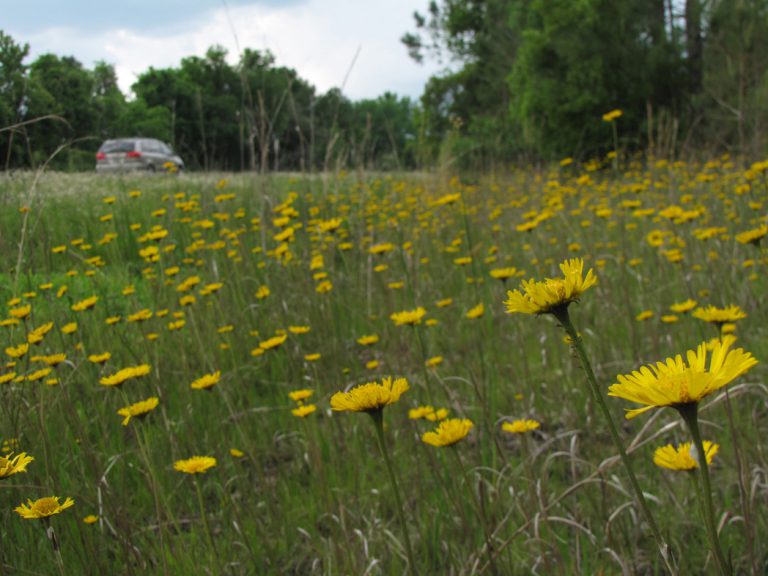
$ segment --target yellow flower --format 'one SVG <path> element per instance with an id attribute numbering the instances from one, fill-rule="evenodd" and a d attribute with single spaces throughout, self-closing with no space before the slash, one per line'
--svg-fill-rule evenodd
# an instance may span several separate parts
<path id="1" fill-rule="evenodd" d="M 441 409 L 434 410 L 425 414 L 424 417 L 425 419 L 433 422 L 438 421 L 444 420 L 449 415 L 449 410 L 445 408 L 439 408 Z"/>
<path id="2" fill-rule="evenodd" d="M 696 448 L 689 441 L 681 444 L 676 448 L 670 444 L 666 446 L 657 448 L 654 453 L 653 461 L 657 466 L 673 470 L 681 470 L 686 471 L 698 468 Z M 703 446 L 706 456 L 707 464 L 711 464 L 712 461 L 719 449 L 719 445 L 708 441 L 703 441 Z"/>
<path id="3" fill-rule="evenodd" d="M 451 298 L 447 298 L 437 301 L 435 305 L 439 308 L 443 308 L 449 306 L 453 303 L 453 299 Z"/>
<path id="4" fill-rule="evenodd" d="M 259 343 L 259 348 L 266 351 L 266 350 L 275 349 L 282 345 L 287 339 L 287 334 L 275 336 Z"/>
<path id="5" fill-rule="evenodd" d="M 27 339 L 29 344 L 39 344 L 53 327 L 53 322 L 49 322 L 36 328 L 29 332 Z"/>
<path id="6" fill-rule="evenodd" d="M 217 371 L 211 374 L 207 374 L 197 379 L 190 384 L 190 388 L 198 390 L 206 390 L 210 389 L 215 385 L 219 383 L 221 375 L 221 371 Z"/>
<path id="7" fill-rule="evenodd" d="M 743 312 L 739 306 L 734 305 L 724 308 L 718 308 L 714 306 L 709 306 L 705 308 L 699 308 L 694 311 L 692 316 L 710 323 L 717 324 L 722 324 L 728 322 L 733 322 L 747 317 L 746 313 Z"/>
<path id="8" fill-rule="evenodd" d="M 125 417 L 121 425 L 127 426 L 131 418 L 144 417 L 158 406 L 160 400 L 156 397 L 151 397 L 147 399 L 122 408 L 117 411 L 118 415 Z"/>
<path id="9" fill-rule="evenodd" d="M 217 462 L 215 458 L 202 456 L 194 456 L 188 459 L 176 461 L 174 465 L 175 470 L 188 474 L 197 474 L 206 472 L 209 469 L 216 466 Z"/>
<path id="10" fill-rule="evenodd" d="M 59 513 L 68 508 L 74 505 L 74 500 L 68 497 L 63 503 L 58 502 L 60 497 L 52 496 L 39 499 L 35 501 L 28 500 L 26 505 L 24 504 L 19 505 L 15 510 L 19 515 L 26 519 L 39 519 L 46 518 Z"/>
<path id="11" fill-rule="evenodd" d="M 622 110 L 618 109 L 614 109 L 607 113 L 602 116 L 603 121 L 608 122 L 612 122 L 614 121 L 623 115 Z"/>
<path id="12" fill-rule="evenodd" d="M 383 379 L 381 384 L 374 382 L 355 386 L 348 392 L 338 392 L 330 399 L 331 406 L 334 411 L 374 412 L 382 409 L 386 406 L 397 402 L 402 394 L 410 388 L 405 378 L 398 378 L 393 381 L 392 376 Z"/>
<path id="13" fill-rule="evenodd" d="M 484 314 L 484 304 L 480 303 L 468 311 L 465 316 L 469 319 L 476 319 L 482 317 Z"/>
<path id="14" fill-rule="evenodd" d="M 8 356 L 12 358 L 21 358 L 28 352 L 29 346 L 27 343 L 22 343 L 15 347 L 8 347 L 4 350 Z"/>
<path id="15" fill-rule="evenodd" d="M 425 362 L 425 366 L 430 367 L 435 367 L 442 363 L 444 360 L 442 356 L 437 356 L 429 358 Z"/>
<path id="16" fill-rule="evenodd" d="M 320 359 L 322 354 L 318 353 L 311 353 L 313 354 L 308 354 L 304 356 L 304 360 L 310 362 L 314 362 Z"/>
<path id="17" fill-rule="evenodd" d="M 10 316 L 17 319 L 23 319 L 27 317 L 31 312 L 31 305 L 25 305 L 14 308 L 10 309 L 9 312 Z"/>
<path id="18" fill-rule="evenodd" d="M 107 352 L 101 354 L 93 354 L 88 356 L 88 361 L 92 363 L 98 364 L 102 364 L 108 361 L 111 357 L 111 353 Z"/>
<path id="19" fill-rule="evenodd" d="M 108 386 L 119 386 L 128 380 L 141 377 L 150 373 L 150 366 L 146 364 L 125 368 L 110 376 L 102 377 L 99 382 L 101 385 Z"/>
<path id="20" fill-rule="evenodd" d="M 16 378 L 17 374 L 14 372 L 8 372 L 8 373 L 0 375 L 0 384 L 4 384 L 12 381 Z"/>
<path id="21" fill-rule="evenodd" d="M 373 345 L 379 341 L 379 335 L 366 335 L 357 339 L 358 344 L 365 346 Z"/>
<path id="22" fill-rule="evenodd" d="M 65 334 L 71 334 L 77 331 L 78 326 L 76 322 L 71 322 L 61 327 L 61 332 Z"/>
<path id="23" fill-rule="evenodd" d="M 126 320 L 130 323 L 135 322 L 140 322 L 148 320 L 152 318 L 153 312 L 148 309 L 144 309 L 128 316 Z"/>
<path id="24" fill-rule="evenodd" d="M 670 309 L 673 313 L 679 314 L 686 313 L 692 310 L 697 307 L 697 303 L 694 299 L 689 299 L 682 302 L 671 304 Z"/>
<path id="25" fill-rule="evenodd" d="M 26 466 L 35 459 L 23 452 L 14 457 L 12 452 L 5 456 L 0 456 L 0 479 L 6 478 L 20 472 L 26 472 Z"/>
<path id="26" fill-rule="evenodd" d="M 92 296 L 76 303 L 72 305 L 71 309 L 76 312 L 85 311 L 93 308 L 98 300 L 98 296 Z"/>
<path id="27" fill-rule="evenodd" d="M 99 517 L 91 514 L 84 517 L 82 520 L 85 524 L 91 525 L 96 523 L 99 519 Z"/>
<path id="28" fill-rule="evenodd" d="M 498 279 L 504 282 L 510 278 L 518 275 L 518 270 L 514 267 L 508 267 L 506 268 L 500 268 L 491 270 L 490 274 L 493 278 Z"/>
<path id="29" fill-rule="evenodd" d="M 516 434 L 523 434 L 540 428 L 540 424 L 538 421 L 530 419 L 519 419 L 511 422 L 504 422 L 502 425 L 502 430 L 509 433 Z"/>
<path id="30" fill-rule="evenodd" d="M 409 419 L 413 419 L 416 420 L 424 418 L 429 414 L 433 413 L 435 409 L 431 406 L 427 405 L 412 409 L 410 409 L 408 415 Z"/>
<path id="31" fill-rule="evenodd" d="M 473 423 L 468 419 L 451 418 L 440 423 L 435 431 L 426 432 L 422 437 L 423 442 L 436 447 L 452 446 L 466 437 L 473 427 Z"/>
<path id="32" fill-rule="evenodd" d="M 744 352 L 741 348 L 729 350 L 736 338 L 727 335 L 723 340 L 716 343 L 712 351 L 709 370 L 706 369 L 707 349 L 706 343 L 701 343 L 696 351 L 690 350 L 686 353 L 687 364 L 680 355 L 641 369 L 630 374 L 617 376 L 618 382 L 609 387 L 609 395 L 646 405 L 642 408 L 629 410 L 625 417 L 629 419 L 655 407 L 676 406 L 696 403 L 710 394 L 720 389 L 758 363 L 750 353 Z"/>
<path id="33" fill-rule="evenodd" d="M 297 335 L 304 334 L 310 332 L 310 327 L 308 326 L 289 326 L 288 330 L 292 333 Z"/>
<path id="34" fill-rule="evenodd" d="M 303 405 L 291 410 L 291 412 L 294 416 L 303 418 L 310 414 L 314 413 L 316 410 L 316 405 L 312 404 L 307 405 Z"/>
<path id="35" fill-rule="evenodd" d="M 46 377 L 51 373 L 53 369 L 51 367 L 48 367 L 38 370 L 27 375 L 26 379 L 30 382 L 34 382 L 35 381 L 40 380 Z"/>
<path id="36" fill-rule="evenodd" d="M 270 294 L 270 290 L 269 289 L 266 285 L 261 285 L 255 294 L 258 299 L 263 299 L 267 298 Z"/>
<path id="37" fill-rule="evenodd" d="M 307 389 L 298 390 L 289 392 L 289 397 L 294 401 L 300 403 L 312 396 L 314 390 Z"/>
<path id="38" fill-rule="evenodd" d="M 390 317 L 397 326 L 404 325 L 409 325 L 413 326 L 421 323 L 422 318 L 426 315 L 426 311 L 423 307 L 419 307 L 413 310 L 409 310 L 393 313 Z"/>
<path id="39" fill-rule="evenodd" d="M 242 451 L 236 448 L 231 448 L 229 452 L 232 457 L 236 458 L 240 458 L 244 457 L 245 453 Z"/>
<path id="40" fill-rule="evenodd" d="M 768 233 L 768 225 L 764 224 L 760 226 L 760 227 L 737 234 L 735 238 L 740 244 L 752 244 L 758 247 L 760 242 Z"/>
<path id="41" fill-rule="evenodd" d="M 639 321 L 644 321 L 653 317 L 654 315 L 653 311 L 649 310 L 646 310 L 641 312 L 636 316 L 636 320 Z"/>
<path id="42" fill-rule="evenodd" d="M 508 299 L 505 303 L 508 313 L 540 314 L 553 312 L 559 308 L 564 307 L 577 300 L 581 294 L 596 283 L 597 279 L 592 270 L 588 271 L 586 277 L 582 277 L 584 263 L 582 259 L 570 259 L 559 265 L 563 274 L 563 278 L 549 279 L 539 282 L 533 280 L 523 281 L 521 286 L 524 293 L 517 290 L 507 292 Z"/>

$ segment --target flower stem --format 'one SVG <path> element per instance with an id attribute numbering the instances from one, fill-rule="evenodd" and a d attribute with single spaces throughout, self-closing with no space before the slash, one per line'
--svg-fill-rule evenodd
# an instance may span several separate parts
<path id="1" fill-rule="evenodd" d="M 583 343 L 570 319 L 567 307 L 563 307 L 552 312 L 571 339 L 572 347 L 576 352 L 587 377 L 593 397 L 600 408 L 608 425 L 611 437 L 629 477 L 637 501 L 650 528 L 666 567 L 673 574 L 677 572 L 672 566 L 668 545 L 664 539 L 651 512 L 635 474 L 630 460 L 627 454 L 615 423 L 597 382 L 596 377 L 586 353 Z"/>
<path id="2" fill-rule="evenodd" d="M 208 541 L 215 558 L 218 558 L 218 553 L 208 521 L 205 509 L 203 497 L 199 482 L 195 475 L 194 480 L 200 511 L 200 514 L 203 521 L 204 527 L 207 535 Z"/>
<path id="3" fill-rule="evenodd" d="M 702 483 L 700 502 L 702 506 L 712 551 L 721 574 L 726 575 L 732 575 L 732 569 L 722 550 L 717 529 L 711 492 L 711 488 L 706 455 L 701 437 L 698 421 L 698 403 L 690 403 L 676 407 L 689 429 L 698 454 L 698 468 Z"/>
<path id="4" fill-rule="evenodd" d="M 417 572 L 412 549 L 406 520 L 398 483 L 390 457 L 387 448 L 384 436 L 383 423 L 383 410 L 377 410 L 369 413 L 373 419 L 380 451 L 385 462 L 392 487 L 395 496 L 397 511 L 403 534 L 410 572 L 412 576 L 417 576 Z"/>
<path id="5" fill-rule="evenodd" d="M 49 518 L 43 518 L 46 535 L 51 543 L 58 571 L 61 576 L 65 575 L 64 565 L 59 543 L 52 525 Z"/>

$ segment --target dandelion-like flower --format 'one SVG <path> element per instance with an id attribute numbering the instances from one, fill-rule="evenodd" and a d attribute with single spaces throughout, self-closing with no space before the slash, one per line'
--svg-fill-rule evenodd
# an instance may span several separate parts
<path id="1" fill-rule="evenodd" d="M 14 457 L 12 452 L 6 456 L 0 456 L 0 479 L 6 478 L 20 472 L 26 472 L 27 465 L 35 459 L 23 452 Z"/>
<path id="2" fill-rule="evenodd" d="M 689 299 L 682 302 L 672 304 L 670 307 L 671 311 L 676 314 L 686 313 L 696 308 L 698 303 L 694 299 Z"/>
<path id="3" fill-rule="evenodd" d="M 421 323 L 422 318 L 426 315 L 426 311 L 423 307 L 419 307 L 413 310 L 407 310 L 391 314 L 390 318 L 394 322 L 396 326 L 407 325 L 413 326 Z"/>
<path id="4" fill-rule="evenodd" d="M 735 238 L 740 244 L 752 244 L 759 247 L 760 242 L 768 233 L 768 225 L 764 224 L 757 228 L 745 231 L 736 235 Z"/>
<path id="5" fill-rule="evenodd" d="M 297 417 L 303 418 L 315 412 L 317 408 L 315 404 L 311 404 L 307 405 L 301 405 L 296 408 L 291 410 L 292 414 Z"/>
<path id="6" fill-rule="evenodd" d="M 216 371 L 216 372 L 209 374 L 204 375 L 194 381 L 190 384 L 190 388 L 198 390 L 210 390 L 214 386 L 219 383 L 221 375 L 221 371 Z"/>
<path id="7" fill-rule="evenodd" d="M 583 278 L 583 271 L 584 263 L 582 259 L 570 259 L 559 265 L 563 274 L 563 278 L 547 279 L 540 281 L 530 280 L 522 282 L 521 287 L 523 291 L 517 290 L 507 292 L 508 299 L 504 302 L 508 313 L 542 314 L 551 313 L 560 308 L 567 307 L 570 303 L 575 301 L 588 289 L 596 283 L 597 279 L 591 268 Z"/>
<path id="8" fill-rule="evenodd" d="M 531 419 L 520 419 L 510 422 L 504 422 L 502 425 L 502 430 L 512 434 L 523 434 L 540 428 L 540 424 L 538 421 Z"/>
<path id="9" fill-rule="evenodd" d="M 335 411 L 370 412 L 380 411 L 386 406 L 397 402 L 402 394 L 410 388 L 406 378 L 396 378 L 389 377 L 383 379 L 381 383 L 373 382 L 356 386 L 347 392 L 337 392 L 330 400 L 331 408 Z"/>
<path id="10" fill-rule="evenodd" d="M 313 395 L 314 390 L 308 389 L 300 389 L 302 390 L 297 390 L 289 392 L 288 394 L 291 400 L 300 403 L 306 400 Z"/>
<path id="11" fill-rule="evenodd" d="M 20 504 L 15 510 L 19 515 L 26 519 L 44 519 L 59 513 L 68 508 L 74 505 L 74 499 L 67 497 L 63 503 L 58 502 L 60 497 L 52 496 L 42 498 L 35 501 L 27 500 L 27 504 Z"/>
<path id="12" fill-rule="evenodd" d="M 71 306 L 72 310 L 77 312 L 84 311 L 88 310 L 94 307 L 98 300 L 98 296 L 92 296 L 83 300 L 79 301 Z"/>
<path id="13" fill-rule="evenodd" d="M 260 342 L 259 348 L 266 351 L 266 350 L 275 349 L 281 346 L 287 339 L 287 334 L 275 336 L 265 341 Z"/>
<path id="14" fill-rule="evenodd" d="M 422 441 L 427 444 L 437 447 L 452 446 L 465 438 L 469 433 L 473 427 L 473 423 L 468 419 L 451 418 L 443 421 L 439 424 L 436 430 L 424 433 L 422 437 Z"/>
<path id="15" fill-rule="evenodd" d="M 481 303 L 476 306 L 472 308 L 465 314 L 466 318 L 471 319 L 476 319 L 482 317 L 484 314 L 484 305 L 485 304 Z"/>
<path id="16" fill-rule="evenodd" d="M 122 408 L 117 411 L 118 415 L 125 417 L 121 424 L 126 427 L 132 418 L 142 418 L 155 409 L 159 404 L 159 399 L 156 397 L 151 397 L 147 399 Z"/>
<path id="17" fill-rule="evenodd" d="M 733 322 L 747 317 L 747 314 L 737 305 L 733 305 L 723 308 L 718 308 L 714 306 L 708 306 L 705 308 L 698 308 L 691 315 L 696 318 L 712 324 L 721 325 L 725 323 Z"/>
<path id="18" fill-rule="evenodd" d="M 142 377 L 150 373 L 150 366 L 146 364 L 138 365 L 139 366 L 128 367 L 121 370 L 110 376 L 106 376 L 100 379 L 99 384 L 106 386 L 120 386 L 127 381 L 133 379 Z"/>
<path id="19" fill-rule="evenodd" d="M 698 458 L 696 452 L 696 448 L 689 442 L 685 442 L 676 447 L 670 444 L 666 446 L 657 448 L 654 453 L 653 460 L 657 466 L 673 470 L 689 471 L 698 468 Z M 715 444 L 710 441 L 703 441 L 703 446 L 706 456 L 707 464 L 711 464 L 712 461 L 719 449 L 719 445 Z"/>
<path id="20" fill-rule="evenodd" d="M 188 474 L 197 474 L 204 473 L 209 469 L 216 466 L 217 462 L 215 458 L 202 456 L 194 456 L 188 459 L 176 461 L 174 465 L 175 470 Z"/>
<path id="21" fill-rule="evenodd" d="M 758 363 L 752 355 L 741 348 L 731 349 L 736 338 L 727 336 L 715 344 L 712 350 L 709 369 L 706 368 L 707 352 L 707 343 L 700 344 L 696 351 L 689 350 L 686 355 L 687 362 L 680 355 L 641 369 L 630 374 L 617 376 L 618 382 L 609 387 L 609 395 L 622 398 L 646 406 L 627 411 L 626 418 L 630 419 L 655 407 L 671 406 L 676 407 L 697 403 L 702 399 L 722 388 Z"/>

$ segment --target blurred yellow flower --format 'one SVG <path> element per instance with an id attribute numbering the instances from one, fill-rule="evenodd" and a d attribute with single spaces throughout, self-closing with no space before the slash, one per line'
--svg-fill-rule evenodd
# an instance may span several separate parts
<path id="1" fill-rule="evenodd" d="M 132 418 L 140 418 L 145 416 L 159 405 L 159 399 L 156 397 L 151 397 L 147 399 L 122 408 L 117 411 L 118 415 L 125 417 L 121 424 L 126 427 Z"/>
<path id="2" fill-rule="evenodd" d="M 188 474 L 197 474 L 204 473 L 209 469 L 217 465 L 217 461 L 214 457 L 194 456 L 188 459 L 176 461 L 174 465 L 175 470 Z"/>
<path id="3" fill-rule="evenodd" d="M 445 420 L 440 423 L 435 431 L 430 431 L 423 434 L 422 439 L 423 442 L 436 447 L 452 446 L 466 437 L 473 427 L 473 423 L 468 419 L 463 419 L 454 418 Z"/>
<path id="4" fill-rule="evenodd" d="M 509 433 L 516 434 L 523 434 L 540 428 L 540 424 L 538 421 L 531 419 L 519 419 L 511 422 L 504 422 L 502 425 L 502 430 Z"/>

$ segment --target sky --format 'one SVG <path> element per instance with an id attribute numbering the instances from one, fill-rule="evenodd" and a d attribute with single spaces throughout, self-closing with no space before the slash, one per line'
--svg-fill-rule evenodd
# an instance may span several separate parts
<path id="1" fill-rule="evenodd" d="M 207 48 L 218 43 L 228 49 L 231 64 L 237 61 L 238 48 L 269 49 L 276 56 L 277 64 L 293 68 L 321 92 L 343 85 L 343 92 L 351 99 L 374 98 L 387 91 L 415 98 L 419 97 L 428 78 L 440 70 L 436 63 L 417 64 L 410 59 L 399 39 L 404 33 L 414 29 L 412 13 L 416 10 L 424 11 L 428 0 L 48 0 L 24 0 L 10 10 L 3 10 L 1 29 L 18 43 L 31 45 L 29 63 L 40 54 L 72 55 L 90 69 L 97 60 L 103 60 L 115 66 L 121 89 L 127 94 L 139 74 L 149 68 L 177 67 L 184 56 L 204 56 Z"/>

